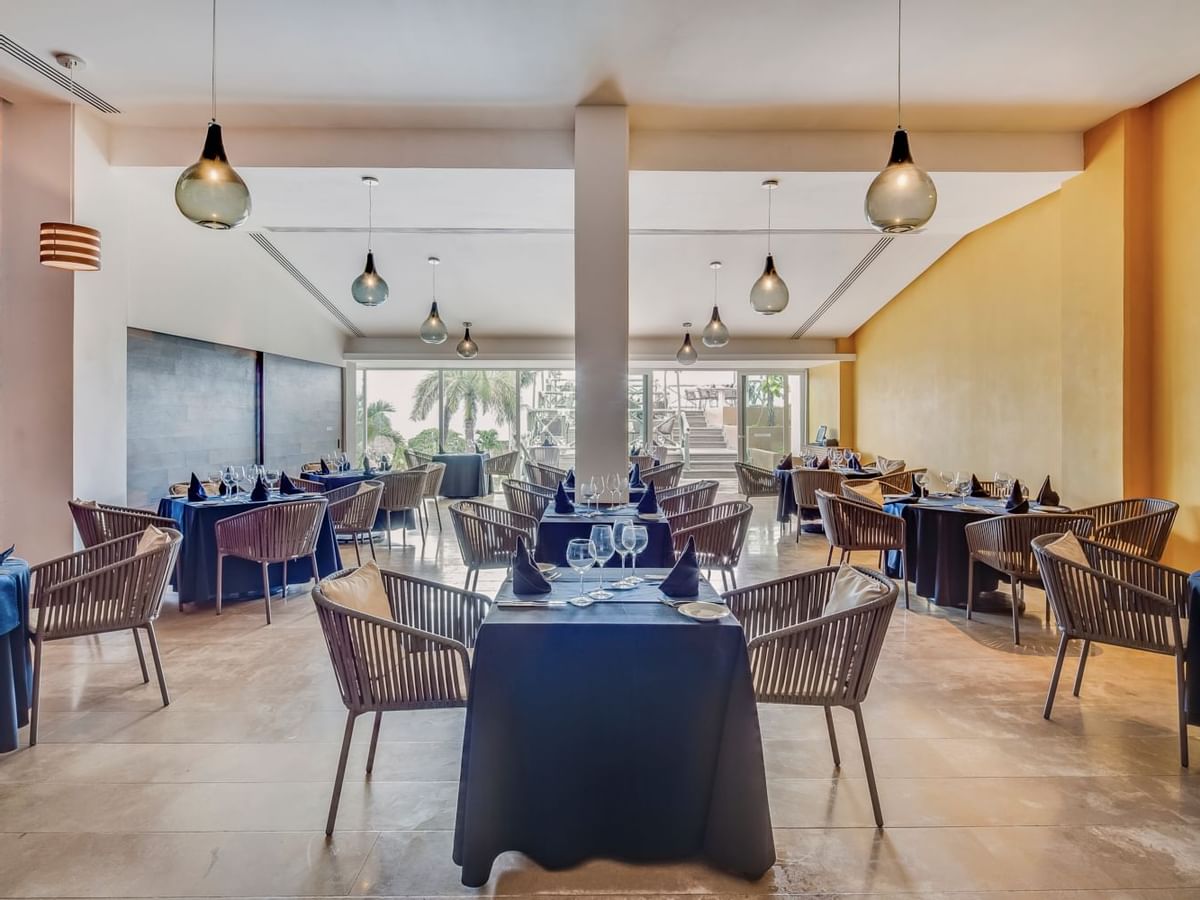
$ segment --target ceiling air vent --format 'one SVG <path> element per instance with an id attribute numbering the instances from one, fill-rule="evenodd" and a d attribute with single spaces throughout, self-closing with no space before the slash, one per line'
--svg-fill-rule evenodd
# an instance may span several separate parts
<path id="1" fill-rule="evenodd" d="M 109 114 L 119 114 L 120 110 L 77 82 L 72 85 L 68 71 L 40 58 L 4 34 L 0 34 L 0 48 L 18 61 L 53 82 L 64 90 L 74 94 L 78 99 L 90 105 L 101 112 Z"/>
<path id="2" fill-rule="evenodd" d="M 349 332 L 358 338 L 365 336 L 335 305 L 332 301 L 299 271 L 264 234 L 253 232 L 249 235 L 279 266 L 291 276 Z"/>
<path id="3" fill-rule="evenodd" d="M 895 238 L 890 236 L 886 236 L 879 239 L 866 255 L 860 260 L 846 277 L 831 293 L 826 299 L 792 335 L 792 339 L 801 339 L 817 322 L 844 294 L 879 256 Z"/>

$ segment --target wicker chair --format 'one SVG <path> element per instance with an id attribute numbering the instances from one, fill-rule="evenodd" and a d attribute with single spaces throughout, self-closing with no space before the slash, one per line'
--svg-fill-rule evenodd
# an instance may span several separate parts
<path id="1" fill-rule="evenodd" d="M 528 480 L 545 487 L 556 488 L 559 482 L 565 480 L 568 471 L 543 463 L 526 460 L 525 465 Z"/>
<path id="2" fill-rule="evenodd" d="M 172 483 L 168 490 L 168 496 L 172 497 L 187 496 L 190 486 L 190 481 Z M 201 484 L 207 494 L 211 496 L 219 494 L 220 487 L 216 482 L 208 481 L 202 481 Z"/>
<path id="3" fill-rule="evenodd" d="M 466 706 L 471 664 L 470 653 L 489 604 L 485 596 L 386 570 L 381 572 L 395 622 L 355 611 L 328 600 L 321 586 L 351 573 L 345 569 L 316 585 L 313 597 L 347 717 L 326 827 L 327 836 L 333 833 L 356 718 L 363 713 L 375 713 L 366 772 L 372 772 L 383 712 L 402 710 L 462 707 Z"/>
<path id="4" fill-rule="evenodd" d="M 1172 501 L 1149 498 L 1131 498 L 1079 509 L 1078 513 L 1092 516 L 1095 520 L 1093 539 L 1122 551 L 1156 561 L 1161 559 L 1180 505 Z"/>
<path id="5" fill-rule="evenodd" d="M 836 706 L 849 708 L 854 713 L 876 824 L 884 826 L 861 708 L 866 697 L 896 600 L 897 587 L 880 573 L 856 566 L 857 571 L 887 586 L 888 593 L 875 601 L 828 616 L 821 615 L 837 574 L 837 567 L 826 567 L 725 593 L 724 600 L 741 623 L 747 637 L 752 676 L 758 702 L 816 706 L 824 708 L 835 768 L 841 765 L 831 709 Z"/>
<path id="6" fill-rule="evenodd" d="M 660 492 L 656 490 L 656 495 L 660 511 L 670 519 L 686 512 L 714 505 L 719 488 L 719 482 L 714 480 L 702 480 L 664 489 Z"/>
<path id="7" fill-rule="evenodd" d="M 876 479 L 880 484 L 885 494 L 907 494 L 912 491 L 913 483 L 913 476 L 926 473 L 927 469 L 923 467 L 909 469 L 880 476 Z"/>
<path id="8" fill-rule="evenodd" d="M 657 462 L 653 456 L 646 454 L 641 454 L 637 455 L 630 455 L 629 460 L 630 468 L 634 465 L 638 465 L 640 470 L 644 471 L 656 466 Z"/>
<path id="9" fill-rule="evenodd" d="M 431 462 L 422 467 L 427 473 L 420 511 L 424 515 L 426 530 L 431 527 L 427 505 L 431 500 L 439 525 L 439 530 L 442 530 L 442 521 L 440 515 L 439 496 L 446 469 L 446 464 L 439 462 Z"/>
<path id="10" fill-rule="evenodd" d="M 798 512 L 801 516 L 805 510 L 819 511 L 816 491 L 821 490 L 839 497 L 841 490 L 841 485 L 845 478 L 841 473 L 828 469 L 797 468 L 793 470 L 791 482 L 798 508 Z M 795 541 L 799 542 L 801 529 L 797 527 Z"/>
<path id="11" fill-rule="evenodd" d="M 379 509 L 384 487 L 381 481 L 370 480 L 347 486 L 354 489 L 352 493 L 337 499 L 332 499 L 327 495 L 329 512 L 336 536 L 351 536 L 354 546 L 357 564 L 361 565 L 360 538 L 363 534 L 367 535 L 372 558 L 376 558 L 374 542 L 371 536 Z"/>
<path id="12" fill-rule="evenodd" d="M 154 627 L 168 577 L 178 556 L 182 535 L 171 527 L 166 530 L 169 540 L 164 546 L 142 554 L 135 553 L 141 535 L 135 532 L 32 567 L 32 588 L 30 604 L 34 657 L 30 747 L 37 744 L 44 643 L 54 640 L 128 630 L 132 631 L 144 683 L 150 682 L 138 629 L 145 629 L 150 645 L 164 707 L 170 702 Z"/>
<path id="13" fill-rule="evenodd" d="M 451 517 L 463 560 L 468 567 L 464 588 L 471 591 L 477 587 L 480 569 L 508 568 L 518 537 L 524 538 L 527 547 L 535 547 L 538 520 L 530 516 L 476 501 L 464 500 L 450 506 Z"/>
<path id="14" fill-rule="evenodd" d="M 1183 622 L 1189 601 L 1188 574 L 1095 541 L 1080 541 L 1091 565 L 1090 569 L 1048 553 L 1045 547 L 1061 535 L 1045 534 L 1032 539 L 1033 548 L 1060 631 L 1059 647 L 1043 713 L 1049 720 L 1068 643 L 1075 638 L 1084 641 L 1072 694 L 1078 697 L 1089 651 L 1093 642 L 1170 656 L 1175 662 L 1181 767 L 1188 767 L 1185 665 L 1186 646 Z"/>
<path id="15" fill-rule="evenodd" d="M 488 477 L 489 483 L 489 492 L 494 493 L 494 485 L 493 478 L 498 477 L 504 479 L 512 476 L 520 454 L 520 450 L 511 450 L 488 458 L 485 462 L 485 473 Z"/>
<path id="16" fill-rule="evenodd" d="M 318 494 L 325 493 L 325 486 L 322 482 L 301 477 L 293 479 L 293 484 L 307 493 L 316 493 Z"/>
<path id="17" fill-rule="evenodd" d="M 965 525 L 965 533 L 969 554 L 967 618 L 972 618 L 975 595 L 974 579 L 975 563 L 982 563 L 1009 578 L 1012 594 L 1012 623 L 1014 644 L 1020 645 L 1019 609 L 1025 583 L 1042 588 L 1038 565 L 1031 548 L 1031 541 L 1040 535 L 1071 531 L 1084 538 L 1093 532 L 1094 518 L 1078 513 L 1064 514 L 1033 514 L 997 516 Z M 1049 623 L 1050 603 L 1046 604 L 1046 622 Z"/>
<path id="18" fill-rule="evenodd" d="M 743 495 L 747 501 L 754 497 L 775 497 L 778 492 L 778 485 L 774 472 L 770 470 L 742 462 L 735 462 L 734 466 L 738 481 L 738 492 Z"/>
<path id="19" fill-rule="evenodd" d="M 383 473 L 377 478 L 385 485 L 380 507 L 387 515 L 388 549 L 392 550 L 392 513 L 410 510 L 415 511 L 423 545 L 425 541 L 424 522 L 419 513 L 423 503 L 428 472 L 422 465 L 408 470 Z M 402 528 L 402 543 L 407 544 L 407 525 Z"/>
<path id="20" fill-rule="evenodd" d="M 404 452 L 405 458 L 409 469 L 419 468 L 433 462 L 432 456 L 407 448 Z"/>
<path id="21" fill-rule="evenodd" d="M 685 550 L 689 538 L 694 538 L 698 561 L 701 566 L 710 572 L 714 567 L 721 571 L 724 586 L 737 588 L 735 572 L 748 531 L 753 508 L 749 502 L 739 500 L 726 502 L 684 512 L 670 519 L 673 548 L 677 554 Z"/>
<path id="22" fill-rule="evenodd" d="M 640 472 L 641 479 L 645 485 L 655 484 L 656 491 L 677 486 L 683 470 L 683 461 L 671 462 Z"/>
<path id="23" fill-rule="evenodd" d="M 117 538 L 142 533 L 150 525 L 166 529 L 173 529 L 179 527 L 173 519 L 159 516 L 146 510 L 88 501 L 70 500 L 68 505 L 82 543 L 85 548 L 108 542 Z"/>
<path id="24" fill-rule="evenodd" d="M 533 518 L 539 522 L 546 509 L 554 500 L 555 491 L 537 484 L 511 479 L 507 479 L 502 485 L 506 500 L 507 508 L 516 512 Z"/>
<path id="25" fill-rule="evenodd" d="M 307 557 L 311 565 L 314 582 L 320 578 L 315 552 L 316 545 L 327 504 L 325 498 L 315 497 L 267 505 L 218 520 L 215 525 L 217 555 L 216 566 L 216 612 L 219 616 L 222 612 L 224 559 L 231 557 L 257 562 L 261 565 L 267 625 L 271 624 L 269 565 L 282 562 L 282 585 L 285 602 L 288 584 L 287 562 Z"/>
<path id="26" fill-rule="evenodd" d="M 818 490 L 816 495 L 826 538 L 829 543 L 827 565 L 832 562 L 832 553 L 835 548 L 841 551 L 839 564 L 850 563 L 852 551 L 879 552 L 879 568 L 883 570 L 883 552 L 890 550 L 900 551 L 901 579 L 906 610 L 910 608 L 907 558 L 906 525 L 903 518 L 886 512 L 864 502 L 837 496 Z"/>

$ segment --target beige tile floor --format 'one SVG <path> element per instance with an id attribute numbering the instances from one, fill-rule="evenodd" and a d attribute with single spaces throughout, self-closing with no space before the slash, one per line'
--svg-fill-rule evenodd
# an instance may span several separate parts
<path id="1" fill-rule="evenodd" d="M 155 684 L 142 685 L 128 635 L 54 644 L 47 653 L 42 744 L 0 757 L 0 897 L 177 897 L 529 895 L 788 895 L 950 898 L 1200 898 L 1200 781 L 1178 767 L 1171 661 L 1105 648 L 1092 660 L 1081 699 L 1062 691 L 1051 723 L 1039 715 L 1054 653 L 1052 635 L 1040 626 L 1042 596 L 1031 591 L 1022 649 L 1011 646 L 1008 619 L 989 615 L 972 622 L 915 598 L 912 611 L 897 610 L 865 711 L 887 827 L 876 831 L 850 714 L 839 715 L 844 769 L 833 770 L 820 711 L 760 706 L 778 863 L 759 883 L 745 883 L 697 864 L 633 866 L 598 860 L 567 872 L 546 872 L 515 853 L 500 858 L 486 890 L 464 889 L 450 857 L 463 712 L 395 713 L 386 718 L 373 778 L 363 776 L 368 725 L 361 721 L 334 840 L 325 842 L 323 826 L 344 718 L 311 604 L 304 591 L 274 605 L 275 625 L 266 626 L 261 601 L 231 604 L 220 619 L 207 610 L 183 615 L 169 597 L 159 630 L 174 703 L 161 709 Z M 824 538 L 780 533 L 768 502 L 760 500 L 738 580 L 744 584 L 824 563 Z M 430 540 L 380 557 L 394 568 L 461 583 L 463 568 L 451 531 L 439 536 L 436 520 Z M 483 573 L 480 589 L 494 593 L 500 574 Z"/>

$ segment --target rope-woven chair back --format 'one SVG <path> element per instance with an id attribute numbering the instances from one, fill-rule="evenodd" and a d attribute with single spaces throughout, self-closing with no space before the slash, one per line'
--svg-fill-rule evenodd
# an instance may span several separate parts
<path id="1" fill-rule="evenodd" d="M 637 464 L 643 471 L 651 468 L 655 465 L 656 461 L 652 455 L 642 455 L 630 455 L 629 460 L 630 466 Z"/>
<path id="2" fill-rule="evenodd" d="M 1087 538 L 1092 532 L 1095 523 L 1091 516 L 1076 514 L 1038 514 L 1003 515 L 968 524 L 964 530 L 969 551 L 973 557 L 999 572 L 1022 579 L 1032 579 L 1038 576 L 1038 565 L 1030 545 L 1034 538 L 1050 533 L 1074 532 L 1077 536 Z"/>
<path id="3" fill-rule="evenodd" d="M 751 497 L 773 496 L 777 495 L 778 487 L 774 472 L 748 463 L 740 462 L 735 462 L 734 466 L 738 481 L 738 487 L 739 493 Z"/>
<path id="4" fill-rule="evenodd" d="M 1046 592 L 1060 626 L 1070 636 L 1124 647 L 1171 655 L 1184 645 L 1182 623 L 1189 597 L 1186 573 L 1091 540 L 1080 540 L 1091 566 L 1083 567 L 1048 552 L 1046 547 L 1062 535 L 1051 533 L 1034 537 L 1032 544 Z"/>
<path id="5" fill-rule="evenodd" d="M 84 547 L 90 547 L 132 534 L 139 534 L 151 525 L 161 528 L 174 528 L 178 526 L 174 520 L 158 516 L 145 510 L 100 503 L 86 503 L 72 500 L 68 502 L 72 517 L 78 530 Z"/>
<path id="6" fill-rule="evenodd" d="M 217 521 L 214 527 L 218 551 L 227 555 L 263 562 L 280 562 L 314 554 L 320 527 L 327 508 L 327 501 L 323 497 L 274 503 Z"/>
<path id="7" fill-rule="evenodd" d="M 720 483 L 714 480 L 701 480 L 696 482 L 665 489 L 656 492 L 660 512 L 671 518 L 696 509 L 711 506 L 715 503 Z"/>
<path id="8" fill-rule="evenodd" d="M 554 491 L 532 483 L 509 479 L 502 484 L 508 508 L 512 510 L 540 521 L 541 517 L 554 498 Z"/>
<path id="9" fill-rule="evenodd" d="M 378 513 L 383 491 L 383 484 L 377 481 L 365 481 L 360 484 L 367 489 L 362 489 L 359 484 L 353 485 L 355 492 L 349 496 L 329 503 L 329 512 L 335 531 L 353 533 L 371 531 Z"/>
<path id="10" fill-rule="evenodd" d="M 441 462 L 432 462 L 423 467 L 427 472 L 423 492 L 425 497 L 430 497 L 435 498 L 439 495 L 446 470 L 446 464 Z"/>
<path id="11" fill-rule="evenodd" d="M 485 462 L 485 471 L 486 475 L 502 477 L 510 476 L 515 468 L 519 456 L 520 450 L 510 450 L 489 458 Z"/>
<path id="12" fill-rule="evenodd" d="M 425 487 L 428 474 L 427 470 L 422 466 L 408 470 L 383 473 L 377 478 L 384 486 L 380 507 L 385 510 L 396 511 L 418 508 L 425 494 Z"/>
<path id="13" fill-rule="evenodd" d="M 339 487 L 334 488 L 324 492 L 324 496 L 327 502 L 331 505 L 340 501 L 354 496 L 358 491 L 360 482 L 356 482 Z"/>
<path id="14" fill-rule="evenodd" d="M 924 474 L 927 470 L 924 466 L 883 475 L 876 479 L 880 484 L 885 494 L 907 494 L 911 492 L 913 487 L 913 475 Z"/>
<path id="15" fill-rule="evenodd" d="M 843 474 L 832 470 L 824 469 L 799 468 L 792 471 L 792 484 L 798 506 L 802 509 L 817 509 L 816 491 L 822 490 L 836 496 L 841 494 L 841 485 L 845 478 Z"/>
<path id="16" fill-rule="evenodd" d="M 818 490 L 815 495 L 826 537 L 831 546 L 840 550 L 855 551 L 873 551 L 899 549 L 905 547 L 905 524 L 903 518 L 886 512 L 881 509 L 860 501 L 835 496 L 825 491 Z"/>
<path id="17" fill-rule="evenodd" d="M 382 574 L 395 622 L 384 621 L 336 604 L 328 599 L 318 583 L 312 594 L 344 705 L 352 712 L 457 707 L 466 705 L 469 667 L 467 648 L 474 645 L 475 636 L 488 606 L 486 597 L 384 570 Z M 352 574 L 346 569 L 322 583 Z"/>
<path id="18" fill-rule="evenodd" d="M 322 482 L 301 477 L 293 479 L 293 483 L 307 493 L 325 493 L 325 487 Z"/>
<path id="19" fill-rule="evenodd" d="M 169 539 L 162 547 L 140 554 L 135 553 L 139 535 L 128 535 L 33 567 L 30 607 L 34 612 L 38 632 L 47 640 L 129 629 L 144 625 L 157 617 L 167 579 L 175 564 L 183 536 L 176 529 L 165 529 Z"/>
<path id="20" fill-rule="evenodd" d="M 648 470 L 640 470 L 641 480 L 647 485 L 654 483 L 656 490 L 674 487 L 678 484 L 683 468 L 683 462 L 677 461 L 657 466 Z"/>
<path id="21" fill-rule="evenodd" d="M 1164 553 L 1179 506 L 1173 501 L 1151 498 L 1131 498 L 1085 508 L 1077 512 L 1095 517 L 1096 525 L 1093 534 L 1094 539 L 1124 552 L 1159 561 Z"/>
<path id="22" fill-rule="evenodd" d="M 718 566 L 732 568 L 737 565 L 748 531 L 749 524 L 753 511 L 752 505 L 744 501 L 729 501 L 680 514 L 671 520 L 671 526 L 673 547 L 677 554 L 686 548 L 689 538 L 694 538 L 699 562 L 702 567 Z"/>
<path id="23" fill-rule="evenodd" d="M 186 496 L 190 487 L 190 482 L 179 482 L 169 485 L 168 496 L 173 497 Z M 219 486 L 216 482 L 208 481 L 202 481 L 201 484 L 205 491 L 211 496 L 219 493 Z"/>
<path id="24" fill-rule="evenodd" d="M 525 465 L 529 480 L 545 487 L 555 488 L 559 482 L 565 479 L 568 471 L 547 464 L 530 461 L 526 461 Z"/>
<path id="25" fill-rule="evenodd" d="M 468 566 L 477 568 L 507 566 L 515 550 L 518 536 L 523 538 L 528 547 L 536 545 L 537 519 L 503 508 L 468 500 L 450 505 L 451 518 L 463 558 Z"/>

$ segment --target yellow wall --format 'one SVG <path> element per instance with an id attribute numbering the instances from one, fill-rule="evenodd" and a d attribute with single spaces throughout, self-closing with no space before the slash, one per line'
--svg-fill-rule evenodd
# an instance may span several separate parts
<path id="1" fill-rule="evenodd" d="M 808 370 L 808 394 L 806 442 L 811 443 L 815 440 L 817 429 L 823 424 L 828 426 L 828 436 L 837 437 L 840 444 L 848 446 L 841 438 L 841 413 L 840 364 L 835 362 L 813 367 Z"/>

